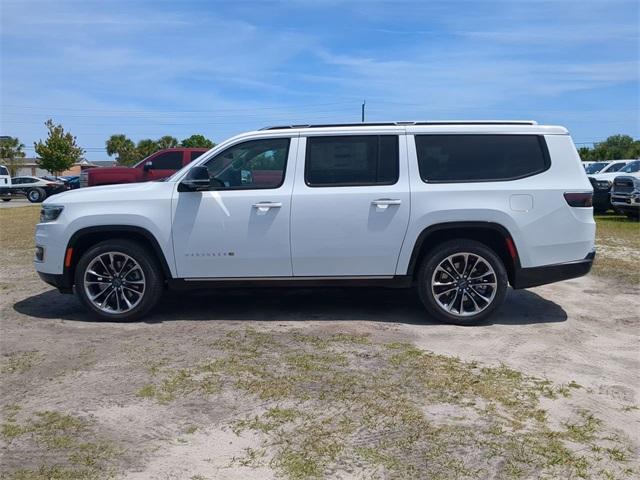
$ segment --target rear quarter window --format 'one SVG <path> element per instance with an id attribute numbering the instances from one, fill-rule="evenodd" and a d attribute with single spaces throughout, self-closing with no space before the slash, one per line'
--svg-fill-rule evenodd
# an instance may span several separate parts
<path id="1" fill-rule="evenodd" d="M 424 182 L 436 183 L 504 181 L 521 178 L 541 173 L 549 168 L 550 160 L 544 137 L 539 135 L 416 135 L 415 138 L 420 176 Z"/>

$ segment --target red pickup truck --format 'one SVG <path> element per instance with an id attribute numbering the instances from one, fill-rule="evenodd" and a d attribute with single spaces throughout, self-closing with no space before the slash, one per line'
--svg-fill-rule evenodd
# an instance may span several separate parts
<path id="1" fill-rule="evenodd" d="M 169 176 L 206 152 L 208 148 L 172 148 L 158 151 L 131 167 L 116 167 L 94 168 L 83 171 L 80 176 L 80 187 L 103 185 L 130 183 L 158 180 Z"/>

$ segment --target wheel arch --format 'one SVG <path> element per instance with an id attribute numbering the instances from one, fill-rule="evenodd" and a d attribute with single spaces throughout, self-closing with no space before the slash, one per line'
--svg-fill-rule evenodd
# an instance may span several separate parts
<path id="1" fill-rule="evenodd" d="M 111 239 L 122 239 L 131 240 L 136 242 L 151 249 L 161 268 L 166 280 L 173 278 L 169 265 L 160 245 L 155 236 L 148 230 L 142 227 L 137 226 L 117 225 L 101 225 L 81 228 L 72 235 L 67 244 L 66 252 L 72 249 L 70 266 L 67 266 L 65 261 L 63 273 L 66 283 L 71 287 L 74 281 L 76 266 L 83 253 L 100 241 Z"/>
<path id="2" fill-rule="evenodd" d="M 456 239 L 463 239 L 476 240 L 490 248 L 500 257 L 507 271 L 509 282 L 513 284 L 516 270 L 520 268 L 520 261 L 515 244 L 509 230 L 500 224 L 492 222 L 468 221 L 458 221 L 440 223 L 428 226 L 419 234 L 413 247 L 408 266 L 407 275 L 415 278 L 424 257 L 436 246 L 445 241 Z"/>

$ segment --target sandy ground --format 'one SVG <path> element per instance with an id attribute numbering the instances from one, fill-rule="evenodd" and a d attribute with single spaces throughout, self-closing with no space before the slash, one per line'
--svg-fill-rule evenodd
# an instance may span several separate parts
<path id="1" fill-rule="evenodd" d="M 167 294 L 153 315 L 141 323 L 124 324 L 92 322 L 73 296 L 63 295 L 41 283 L 32 272 L 5 267 L 3 277 L 15 285 L 0 292 L 1 347 L 4 360 L 29 355 L 29 363 L 18 376 L 15 372 L 2 375 L 1 405 L 20 405 L 22 412 L 57 410 L 92 419 L 98 426 L 94 431 L 126 448 L 116 465 L 119 479 L 225 479 L 272 478 L 276 474 L 266 465 L 252 467 L 237 461 L 248 448 L 259 448 L 261 439 L 254 431 L 236 435 L 229 427 L 230 418 L 257 413 L 264 407 L 257 401 L 222 394 L 211 400 L 189 397 L 166 406 L 135 395 L 149 380 L 149 370 L 155 360 L 178 366 L 198 358 L 209 341 L 237 329 L 251 328 L 259 332 L 299 332 L 319 335 L 339 333 L 368 334 L 376 342 L 409 342 L 422 349 L 491 365 L 503 363 L 511 368 L 561 384 L 576 382 L 581 385 L 558 409 L 587 408 L 637 449 L 640 444 L 640 305 L 637 288 L 610 283 L 592 276 L 524 291 L 510 291 L 504 306 L 489 324 L 475 327 L 460 327 L 433 323 L 427 319 L 414 292 L 402 290 L 354 289 L 254 290 Z M 29 464 L 33 452 L 2 442 L 2 469 L 11 471 Z M 347 473 L 335 477 L 352 478 Z"/>

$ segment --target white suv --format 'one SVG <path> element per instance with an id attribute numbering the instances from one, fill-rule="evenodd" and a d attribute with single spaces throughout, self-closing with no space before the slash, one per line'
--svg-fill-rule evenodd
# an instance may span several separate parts
<path id="1" fill-rule="evenodd" d="M 567 129 L 524 121 L 495 122 L 406 122 L 272 127 L 239 135 L 222 143 L 163 182 L 117 185 L 69 191 L 45 202 L 37 229 L 35 266 L 43 280 L 66 292 L 74 291 L 96 317 L 108 320 L 131 320 L 146 314 L 158 301 L 164 289 L 209 285 L 345 285 L 416 286 L 429 315 L 441 321 L 463 324 L 480 323 L 502 304 L 508 283 L 514 288 L 525 288 L 584 275 L 589 271 L 595 254 L 592 190 Z"/>

